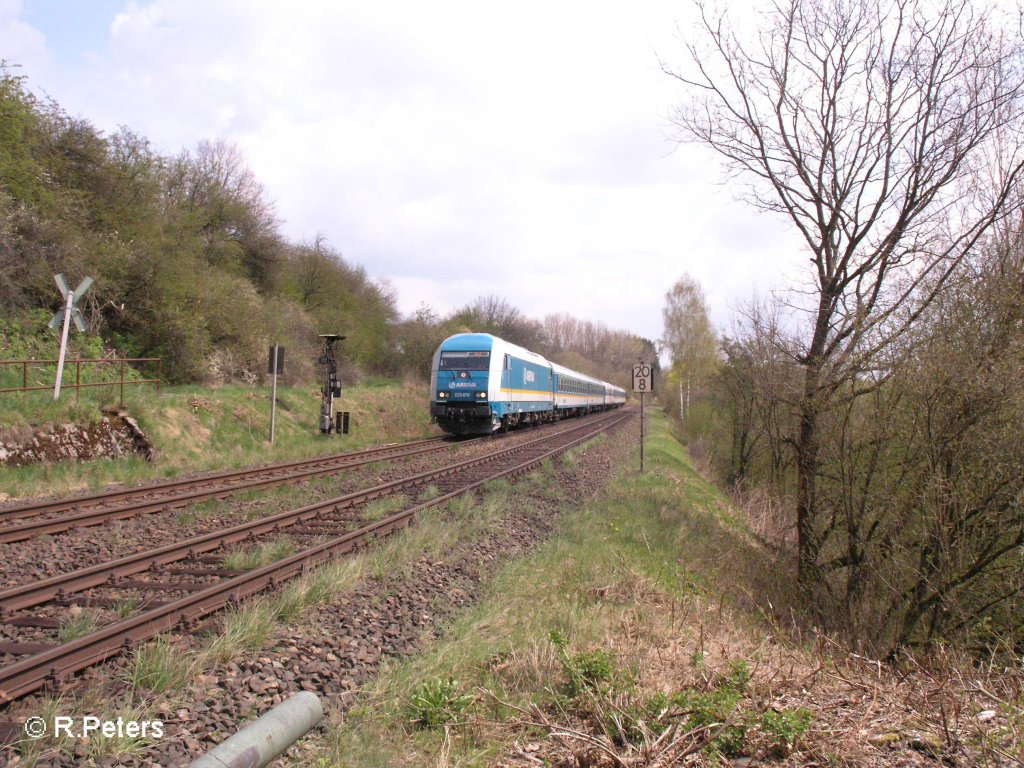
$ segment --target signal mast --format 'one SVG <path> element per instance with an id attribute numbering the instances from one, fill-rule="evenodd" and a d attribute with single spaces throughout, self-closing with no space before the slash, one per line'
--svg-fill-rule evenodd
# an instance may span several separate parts
<path id="1" fill-rule="evenodd" d="M 319 425 L 321 434 L 328 434 L 335 430 L 341 431 L 340 425 L 335 426 L 334 407 L 334 399 L 341 396 L 341 386 L 338 377 L 338 367 L 334 347 L 337 342 L 347 337 L 343 335 L 333 334 L 319 334 L 320 338 L 324 339 L 324 352 L 319 359 L 320 364 L 327 366 L 326 379 L 322 392 L 322 399 L 320 421 Z"/>

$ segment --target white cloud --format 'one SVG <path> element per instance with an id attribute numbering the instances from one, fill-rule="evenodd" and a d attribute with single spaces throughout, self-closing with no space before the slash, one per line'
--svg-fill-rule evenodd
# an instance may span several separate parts
<path id="1" fill-rule="evenodd" d="M 661 298 L 678 276 L 686 271 L 703 282 L 717 322 L 725 325 L 727 301 L 779 277 L 778 264 L 790 264 L 797 249 L 783 228 L 733 204 L 718 185 L 717 161 L 692 146 L 674 150 L 664 116 L 680 95 L 659 69 L 656 52 L 670 58 L 679 51 L 673 23 L 684 10 L 668 0 L 635 5 L 578 2 L 497 4 L 475 2 L 281 3 L 277 0 L 131 0 L 109 21 L 109 38 L 82 67 L 47 74 L 42 86 L 69 110 L 108 130 L 128 124 L 168 153 L 217 135 L 238 144 L 275 204 L 288 238 L 299 240 L 321 233 L 346 257 L 396 285 L 403 311 L 414 311 L 424 300 L 441 312 L 493 292 L 535 316 L 564 311 L 653 337 L 660 335 Z M 0 36 L 18 25 L 19 3 L 0 0 Z M 30 28 L 25 55 L 45 60 L 44 40 Z"/>
<path id="2" fill-rule="evenodd" d="M 0 58 L 9 64 L 16 64 L 33 73 L 46 73 L 49 63 L 49 59 L 43 34 L 22 19 L 24 9 L 22 0 L 0 0 Z M 16 68 L 13 74 L 20 74 Z"/>

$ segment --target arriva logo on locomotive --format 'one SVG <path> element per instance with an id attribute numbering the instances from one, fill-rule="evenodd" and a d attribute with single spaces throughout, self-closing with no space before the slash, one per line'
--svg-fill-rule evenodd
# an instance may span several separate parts
<path id="1" fill-rule="evenodd" d="M 477 389 L 477 383 L 473 381 L 449 381 L 448 384 L 449 388 L 453 389 L 460 388 L 464 388 Z"/>

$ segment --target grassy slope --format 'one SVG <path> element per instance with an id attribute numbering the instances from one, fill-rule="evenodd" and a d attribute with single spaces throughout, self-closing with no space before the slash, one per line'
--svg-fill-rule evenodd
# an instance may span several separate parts
<path id="1" fill-rule="evenodd" d="M 572 765 L 577 758 L 614 766 L 613 753 L 644 766 L 660 756 L 667 764 L 692 747 L 685 764 L 713 765 L 739 755 L 758 755 L 789 764 L 888 765 L 899 758 L 907 765 L 930 764 L 936 755 L 970 749 L 969 764 L 996 765 L 1019 745 L 1024 718 L 1019 680 L 1000 689 L 1003 699 L 982 701 L 922 675 L 905 678 L 814 638 L 803 641 L 791 630 L 784 633 L 768 615 L 772 598 L 785 592 L 786 570 L 758 547 L 723 496 L 696 473 L 663 417 L 654 413 L 647 448 L 648 472 L 638 476 L 635 450 L 609 487 L 583 508 L 566 512 L 558 534 L 533 555 L 505 565 L 487 587 L 488 597 L 449 628 L 445 638 L 425 654 L 390 667 L 359 707 L 331 726 L 301 763 L 318 766 L 459 765 Z M 973 715 L 992 706 L 996 718 L 983 724 Z M 677 730 L 656 744 L 657 737 L 674 724 Z M 958 722 L 948 731 L 954 706 Z"/>
<path id="2" fill-rule="evenodd" d="M 713 765 L 717 754 L 773 754 L 787 764 L 880 765 L 930 765 L 942 753 L 971 755 L 963 764 L 996 766 L 1020 748 L 1024 710 L 1019 671 L 996 670 L 961 678 L 962 662 L 907 676 L 843 652 L 824 638 L 802 638 L 794 627 L 780 628 L 773 617 L 786 614 L 787 570 L 761 550 L 727 499 L 695 472 L 661 414 L 651 412 L 647 474 L 638 476 L 636 447 L 617 440 L 621 468 L 606 489 L 580 509 L 567 509 L 554 536 L 533 555 L 505 564 L 487 584 L 485 600 L 463 613 L 425 654 L 391 665 L 356 708 L 304 745 L 297 760 L 307 765 L 553 765 L 573 752 L 591 752 L 596 765 L 610 764 L 595 738 L 626 757 L 651 757 L 674 741 L 653 742 L 664 725 L 677 724 L 676 754 L 695 740 L 684 733 L 716 721 L 727 723 L 695 734 L 711 742 L 687 759 Z M 346 390 L 345 404 L 353 413 L 356 435 L 325 441 L 314 433 L 317 398 L 307 390 L 281 393 L 291 412 L 279 412 L 279 442 L 270 457 L 263 432 L 252 423 L 267 405 L 265 396 L 240 389 L 174 391 L 133 408 L 164 450 L 158 466 L 138 468 L 139 480 L 175 468 L 209 468 L 411 437 L 429 430 L 418 392 L 384 387 Z M 502 516 L 503 499 L 515 491 L 504 486 L 490 490 L 486 503 L 463 504 L 344 565 L 272 601 L 259 601 L 241 612 L 238 623 L 248 627 L 256 616 L 261 632 L 246 629 L 242 646 L 206 649 L 176 670 L 159 646 L 132 667 L 143 678 L 159 673 L 175 680 L 165 694 L 178 701 L 190 672 L 272 642 L 274 617 L 290 622 L 299 605 L 318 602 L 371 573 L 388 571 L 424 551 L 445 552 L 457 537 Z M 48 477 L 82 485 L 102 462 L 89 467 L 50 469 Z M 18 471 L 23 486 L 39 490 L 48 470 Z M 424 729 L 416 719 L 440 720 L 455 714 L 457 722 Z M 559 496 L 550 470 L 526 482 L 547 484 Z M 110 479 L 117 479 L 123 462 L 110 462 Z M 557 739 L 545 723 L 566 726 Z"/>
<path id="3" fill-rule="evenodd" d="M 137 457 L 121 460 L 14 468 L 0 467 L 0 490 L 11 497 L 96 490 L 110 483 L 136 484 L 186 472 L 212 470 L 345 451 L 376 444 L 441 434 L 430 424 L 425 385 L 388 383 L 345 388 L 339 409 L 351 411 L 351 434 L 326 437 L 318 434 L 319 392 L 311 387 L 279 388 L 274 446 L 269 443 L 270 389 L 235 386 L 215 388 L 183 387 L 166 388 L 158 396 L 151 387 L 129 387 L 128 408 L 155 445 L 159 455 L 152 465 Z M 98 420 L 103 401 L 84 394 L 81 403 L 76 405 L 72 394 L 55 406 L 45 393 L 20 393 L 0 399 L 0 425 L 20 425 L 68 421 Z"/>

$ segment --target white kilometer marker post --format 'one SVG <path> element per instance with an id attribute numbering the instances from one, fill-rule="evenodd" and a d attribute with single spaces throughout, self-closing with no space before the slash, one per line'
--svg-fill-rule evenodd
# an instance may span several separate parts
<path id="1" fill-rule="evenodd" d="M 640 392 L 641 406 L 640 433 L 640 466 L 641 474 L 644 470 L 644 448 L 645 428 L 644 399 L 646 393 L 653 391 L 653 373 L 652 366 L 641 360 L 633 366 L 632 372 L 633 392 Z"/>
<path id="2" fill-rule="evenodd" d="M 75 290 L 71 293 L 62 273 L 55 276 L 55 281 L 59 289 L 66 299 L 66 304 L 64 308 L 56 313 L 49 323 L 50 328 L 55 328 L 63 322 L 62 333 L 53 399 L 59 399 L 70 322 L 72 319 L 80 331 L 85 332 L 84 318 L 77 306 L 77 302 L 93 283 L 93 278 L 86 276 Z"/>

